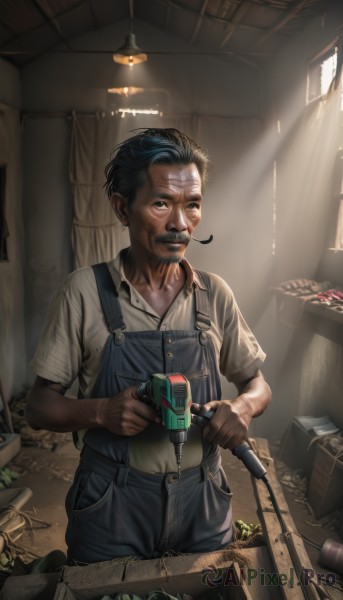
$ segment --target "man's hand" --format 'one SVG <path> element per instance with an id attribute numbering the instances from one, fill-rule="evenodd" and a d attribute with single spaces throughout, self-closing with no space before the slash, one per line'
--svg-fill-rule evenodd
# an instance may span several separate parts
<path id="1" fill-rule="evenodd" d="M 159 423 L 160 419 L 158 413 L 155 409 L 138 399 L 137 394 L 137 387 L 131 387 L 122 391 L 114 397 L 108 399 L 104 408 L 102 418 L 103 422 L 102 426 L 107 428 L 112 432 L 119 435 L 128 436 L 136 435 L 142 431 L 148 426 L 149 422 L 155 422 Z"/>
<path id="2" fill-rule="evenodd" d="M 29 425 L 35 429 L 44 429 L 62 432 L 68 432 L 99 427 L 103 427 L 114 433 L 121 435 L 135 435 L 147 427 L 150 421 L 160 422 L 157 411 L 153 408 L 139 400 L 137 394 L 137 387 L 129 387 L 113 397 L 79 399 L 65 396 L 66 388 L 61 384 L 37 377 L 28 397 L 25 414 Z"/>
<path id="3" fill-rule="evenodd" d="M 211 420 L 206 423 L 203 428 L 203 437 L 208 441 L 214 445 L 218 445 L 224 448 L 232 449 L 238 446 L 246 440 L 251 419 L 247 411 L 244 407 L 244 401 L 240 400 L 240 395 L 236 399 L 230 400 L 212 401 L 202 406 L 195 404 L 191 405 L 196 415 L 200 409 L 203 411 L 213 410 L 214 414 Z"/>
<path id="4" fill-rule="evenodd" d="M 195 404 L 192 405 L 192 410 L 196 415 L 200 410 L 213 410 L 215 413 L 212 418 L 203 428 L 203 434 L 204 438 L 214 445 L 218 445 L 224 448 L 233 449 L 237 447 L 247 439 L 249 427 L 252 419 L 262 413 L 271 401 L 271 391 L 269 386 L 264 379 L 262 373 L 258 370 L 253 377 L 243 382 L 236 384 L 239 395 L 235 398 L 231 400 L 219 400 L 211 401 L 202 406 Z"/>

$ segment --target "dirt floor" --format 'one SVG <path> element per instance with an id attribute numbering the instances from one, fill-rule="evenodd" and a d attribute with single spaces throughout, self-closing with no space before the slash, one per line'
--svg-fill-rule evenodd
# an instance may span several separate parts
<path id="1" fill-rule="evenodd" d="M 22 510 L 29 519 L 25 528 L 17 531 L 24 531 L 15 543 L 21 547 L 21 559 L 25 565 L 37 557 L 41 557 L 56 549 L 65 552 L 64 534 L 66 525 L 66 518 L 64 508 L 64 500 L 78 462 L 78 451 L 74 448 L 69 434 L 60 434 L 59 442 L 53 444 L 53 448 L 23 447 L 19 453 L 8 465 L 11 469 L 20 473 L 20 477 L 11 483 L 10 488 L 28 487 L 32 492 L 32 496 L 26 503 Z M 304 482 L 299 481 L 295 475 L 281 464 L 277 470 L 285 484 L 283 490 L 298 532 L 302 535 L 309 558 L 309 564 L 305 566 L 325 575 L 330 572 L 319 565 L 318 559 L 321 546 L 328 537 L 343 542 L 339 537 L 337 515 L 333 515 L 318 522 L 311 513 L 304 497 Z M 257 523 L 259 519 L 250 475 L 240 461 L 228 451 L 222 451 L 223 467 L 227 474 L 233 494 L 233 512 L 234 520 L 240 519 L 248 523 Z M 332 598 L 342 598 L 342 577 L 335 572 L 336 588 L 330 589 Z M 271 453 L 277 453 L 275 445 Z"/>

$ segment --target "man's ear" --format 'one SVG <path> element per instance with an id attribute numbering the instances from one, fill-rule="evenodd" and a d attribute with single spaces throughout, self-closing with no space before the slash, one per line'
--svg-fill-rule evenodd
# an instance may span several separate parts
<path id="1" fill-rule="evenodd" d="M 116 192 L 111 195 L 109 199 L 113 210 L 121 224 L 124 226 L 129 226 L 127 207 L 127 198 L 120 194 Z"/>

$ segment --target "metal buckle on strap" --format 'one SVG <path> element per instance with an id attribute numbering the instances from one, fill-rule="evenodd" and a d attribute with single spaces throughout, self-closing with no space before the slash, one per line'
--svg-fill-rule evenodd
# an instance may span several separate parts
<path id="1" fill-rule="evenodd" d="M 114 335 L 114 341 L 116 345 L 121 345 L 124 343 L 125 337 L 125 336 L 122 330 L 120 329 L 116 329 L 112 332 Z"/>
<path id="2" fill-rule="evenodd" d="M 199 339 L 200 343 L 203 346 L 208 343 L 206 330 L 203 327 L 198 321 L 196 321 L 195 326 L 200 332 L 199 335 Z M 206 328 L 209 329 L 209 328 L 210 327 Z"/>

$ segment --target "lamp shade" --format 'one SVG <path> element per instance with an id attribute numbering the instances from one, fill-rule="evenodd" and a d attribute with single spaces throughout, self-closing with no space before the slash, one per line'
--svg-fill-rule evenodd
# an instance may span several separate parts
<path id="1" fill-rule="evenodd" d="M 119 48 L 113 55 L 114 62 L 125 65 L 132 66 L 139 63 L 144 62 L 148 60 L 147 54 L 142 51 L 136 44 L 136 39 L 134 33 L 128 33 L 125 37 L 125 41 L 124 45 Z"/>

